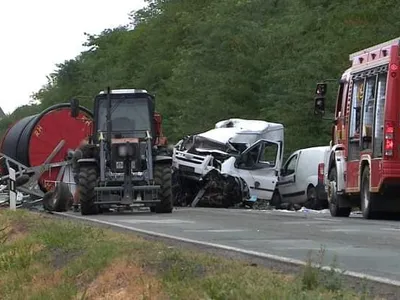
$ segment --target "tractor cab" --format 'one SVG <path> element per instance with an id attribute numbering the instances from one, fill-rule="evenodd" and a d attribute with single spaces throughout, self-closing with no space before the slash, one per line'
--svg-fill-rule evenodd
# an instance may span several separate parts
<path id="1" fill-rule="evenodd" d="M 95 97 L 94 104 L 94 134 L 93 138 L 95 143 L 99 142 L 102 137 L 106 142 L 104 146 L 106 162 L 106 166 L 111 168 L 111 171 L 117 173 L 123 173 L 127 165 L 132 167 L 125 172 L 136 171 L 143 171 L 149 168 L 145 158 L 152 155 L 150 149 L 154 143 L 156 132 L 153 120 L 154 112 L 154 97 L 149 94 L 146 90 L 136 89 L 118 89 L 105 92 L 101 92 Z"/>
<path id="2" fill-rule="evenodd" d="M 102 91 L 95 97 L 94 106 L 94 139 L 96 142 L 101 132 L 105 138 L 109 131 L 111 135 L 111 139 L 132 138 L 145 139 L 149 134 L 152 138 L 156 136 L 153 119 L 154 111 L 154 97 L 149 94 L 146 90 L 132 89 L 121 89 L 117 90 L 110 90 L 110 94 Z"/>

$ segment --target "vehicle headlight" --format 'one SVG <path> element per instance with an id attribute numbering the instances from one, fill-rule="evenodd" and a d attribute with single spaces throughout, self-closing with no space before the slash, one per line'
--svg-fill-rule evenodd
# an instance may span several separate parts
<path id="1" fill-rule="evenodd" d="M 121 157 L 126 157 L 128 152 L 128 148 L 127 145 L 120 145 L 118 148 L 118 155 Z"/>
<path id="2" fill-rule="evenodd" d="M 134 146 L 132 144 L 126 143 L 128 144 L 119 145 L 118 148 L 118 154 L 120 157 L 133 156 L 135 151 L 134 150 Z"/>

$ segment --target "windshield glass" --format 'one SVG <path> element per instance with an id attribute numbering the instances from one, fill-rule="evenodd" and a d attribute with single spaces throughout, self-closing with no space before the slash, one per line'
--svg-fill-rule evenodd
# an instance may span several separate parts
<path id="1" fill-rule="evenodd" d="M 228 147 L 228 146 L 222 143 L 217 142 L 219 141 L 214 141 L 203 137 L 197 136 L 195 136 L 192 141 L 188 142 L 187 146 L 195 148 L 199 148 L 209 150 L 219 150 L 225 152 L 227 151 Z"/>
<path id="2" fill-rule="evenodd" d="M 112 99 L 111 108 L 112 132 L 120 131 L 142 131 L 151 130 L 151 121 L 149 117 L 148 99 L 144 98 L 136 98 L 132 99 Z M 98 119 L 98 129 L 105 132 L 107 129 L 106 119 L 107 113 L 107 107 L 108 101 L 105 99 L 99 102 Z"/>

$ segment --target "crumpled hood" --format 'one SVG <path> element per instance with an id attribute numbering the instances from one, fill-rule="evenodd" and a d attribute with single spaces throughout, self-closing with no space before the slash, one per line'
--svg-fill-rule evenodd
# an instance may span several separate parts
<path id="1" fill-rule="evenodd" d="M 238 128 L 216 128 L 199 134 L 196 136 L 199 136 L 224 144 L 228 143 L 229 139 L 231 139 L 239 131 Z"/>

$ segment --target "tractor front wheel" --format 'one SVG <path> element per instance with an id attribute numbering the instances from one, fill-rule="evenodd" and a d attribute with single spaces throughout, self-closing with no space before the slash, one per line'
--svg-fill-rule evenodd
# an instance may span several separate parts
<path id="1" fill-rule="evenodd" d="M 98 175 L 96 166 L 81 166 L 79 176 L 79 185 L 78 187 L 79 191 L 80 209 L 82 215 L 91 215 L 99 213 L 99 207 L 94 203 L 96 199 L 95 187 L 97 186 Z"/>
<path id="2" fill-rule="evenodd" d="M 172 172 L 170 164 L 156 164 L 154 170 L 154 176 L 155 184 L 160 185 L 160 189 L 158 194 L 158 198 L 162 201 L 157 203 L 155 207 L 150 210 L 159 213 L 172 213 L 173 208 L 172 185 Z"/>

